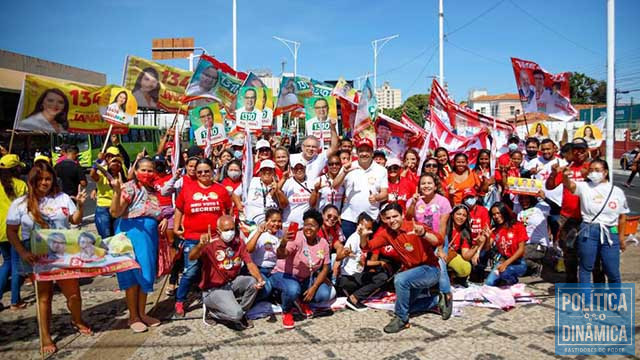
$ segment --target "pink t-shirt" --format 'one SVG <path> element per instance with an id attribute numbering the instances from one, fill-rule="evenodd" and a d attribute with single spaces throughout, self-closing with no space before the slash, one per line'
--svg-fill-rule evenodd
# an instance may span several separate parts
<path id="1" fill-rule="evenodd" d="M 294 240 L 290 241 L 286 244 L 286 248 L 289 254 L 288 258 L 278 259 L 272 273 L 281 272 L 291 274 L 299 280 L 304 280 L 309 278 L 311 274 L 316 272 L 325 264 L 330 264 L 330 252 L 328 242 L 321 236 L 315 245 L 308 245 L 305 237 L 302 231 L 298 231 Z"/>
<path id="2" fill-rule="evenodd" d="M 419 198 L 415 207 L 415 221 L 431 227 L 435 232 L 439 232 L 440 227 L 440 216 L 444 214 L 449 214 L 452 210 L 449 200 L 440 194 L 435 194 L 434 198 L 429 203 L 425 203 L 424 199 Z M 406 206 L 410 206 L 414 199 L 410 199 Z"/>

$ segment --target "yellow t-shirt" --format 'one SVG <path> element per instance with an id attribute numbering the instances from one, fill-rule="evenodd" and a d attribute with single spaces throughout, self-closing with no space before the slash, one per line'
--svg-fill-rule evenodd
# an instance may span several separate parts
<path id="1" fill-rule="evenodd" d="M 109 180 L 101 173 L 98 171 L 99 179 L 96 183 L 97 189 L 97 206 L 102 207 L 110 207 L 111 205 L 113 194 L 113 190 L 109 184 Z"/>
<path id="2" fill-rule="evenodd" d="M 6 220 L 9 208 L 12 202 L 12 200 L 8 198 L 4 190 L 4 187 L 0 186 L 0 242 L 4 242 L 8 241 L 6 234 Z M 14 178 L 13 179 L 13 185 L 16 196 L 17 199 L 27 193 L 27 185 L 24 181 Z"/>

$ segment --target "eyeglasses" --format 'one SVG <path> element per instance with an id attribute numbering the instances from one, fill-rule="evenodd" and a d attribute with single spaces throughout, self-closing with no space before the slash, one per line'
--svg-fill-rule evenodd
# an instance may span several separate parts
<path id="1" fill-rule="evenodd" d="M 427 163 L 423 166 L 426 168 L 437 168 L 438 166 L 438 164 L 431 163 Z"/>
<path id="2" fill-rule="evenodd" d="M 329 220 L 338 220 L 339 218 L 338 216 L 334 215 L 326 215 L 326 218 Z"/>
<path id="3" fill-rule="evenodd" d="M 211 170 L 199 170 L 201 171 L 196 171 L 197 176 L 198 175 L 205 174 L 210 174 L 211 172 Z"/>
<path id="4" fill-rule="evenodd" d="M 331 162 L 327 164 L 330 166 L 338 166 L 342 164 L 339 162 Z"/>

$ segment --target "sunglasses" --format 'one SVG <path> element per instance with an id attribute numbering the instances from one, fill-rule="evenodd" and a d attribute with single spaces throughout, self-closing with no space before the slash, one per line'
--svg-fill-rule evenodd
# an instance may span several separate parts
<path id="1" fill-rule="evenodd" d="M 332 162 L 328 163 L 329 166 L 333 166 L 340 165 L 342 164 L 339 162 Z"/>
<path id="2" fill-rule="evenodd" d="M 196 171 L 197 176 L 198 175 L 205 174 L 210 174 L 211 172 L 211 170 L 199 170 L 201 171 Z"/>
<path id="3" fill-rule="evenodd" d="M 332 220 L 338 220 L 339 218 L 338 216 L 334 215 L 327 215 L 327 217 L 326 215 L 327 219 Z"/>
<path id="4" fill-rule="evenodd" d="M 438 166 L 438 164 L 428 163 L 423 166 L 426 168 L 437 168 Z"/>

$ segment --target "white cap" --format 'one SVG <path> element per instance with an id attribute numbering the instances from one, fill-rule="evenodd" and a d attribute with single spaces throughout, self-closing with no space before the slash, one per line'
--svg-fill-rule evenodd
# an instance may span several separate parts
<path id="1" fill-rule="evenodd" d="M 395 157 L 394 157 L 390 159 L 386 162 L 386 168 L 388 168 L 395 165 L 401 167 L 401 169 L 403 164 L 402 164 L 401 160 Z"/>
<path id="2" fill-rule="evenodd" d="M 306 167 L 306 161 L 301 157 L 303 156 L 297 156 L 292 158 L 291 161 L 291 167 L 292 169 L 296 167 L 296 165 L 300 164 Z"/>
<path id="3" fill-rule="evenodd" d="M 231 143 L 232 146 L 244 146 L 244 142 L 242 138 L 238 137 L 236 138 L 234 138 Z"/>
<path id="4" fill-rule="evenodd" d="M 270 144 L 267 140 L 263 139 L 256 141 L 256 150 L 258 150 L 262 148 L 271 148 Z"/>
<path id="5" fill-rule="evenodd" d="M 260 164 L 259 171 L 265 168 L 268 168 L 275 169 L 276 167 L 275 163 L 271 160 L 267 159 L 260 162 Z"/>

